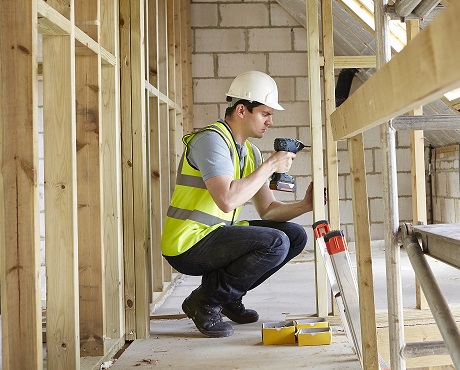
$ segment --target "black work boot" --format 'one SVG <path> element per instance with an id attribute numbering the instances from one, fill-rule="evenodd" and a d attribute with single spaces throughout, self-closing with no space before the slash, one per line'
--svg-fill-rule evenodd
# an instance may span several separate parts
<path id="1" fill-rule="evenodd" d="M 258 321 L 259 315 L 255 310 L 250 309 L 246 309 L 240 298 L 239 300 L 222 305 L 222 313 L 226 316 L 231 320 L 239 324 L 250 323 Z"/>
<path id="2" fill-rule="evenodd" d="M 205 304 L 199 299 L 199 295 L 195 289 L 184 301 L 182 305 L 183 310 L 187 316 L 192 319 L 199 331 L 203 334 L 209 337 L 226 337 L 233 334 L 233 328 L 231 324 L 222 320 L 221 313 L 221 306 L 213 306 Z"/>

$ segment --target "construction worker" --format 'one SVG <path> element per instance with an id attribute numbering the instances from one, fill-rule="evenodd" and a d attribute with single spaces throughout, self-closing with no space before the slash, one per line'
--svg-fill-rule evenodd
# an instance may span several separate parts
<path id="1" fill-rule="evenodd" d="M 277 151 L 264 162 L 258 148 L 249 142 L 247 138 L 262 138 L 267 129 L 273 124 L 272 117 L 274 110 L 285 110 L 278 103 L 278 91 L 275 81 L 267 74 L 257 71 L 250 71 L 238 75 L 233 81 L 226 95 L 228 104 L 224 119 L 184 137 L 185 150 L 179 165 L 176 185 L 167 214 L 162 237 L 162 253 L 173 268 L 186 275 L 202 276 L 201 285 L 184 300 L 182 308 L 186 315 L 193 320 L 200 332 L 209 337 L 224 337 L 233 334 L 233 326 L 227 321 L 223 321 L 222 314 L 239 324 L 255 322 L 260 318 L 255 310 L 245 308 L 241 300 L 245 294 L 259 285 L 304 249 L 308 238 L 303 227 L 288 221 L 312 210 L 312 183 L 308 188 L 303 200 L 293 203 L 278 202 L 269 187 L 268 180 L 273 173 L 283 173 L 288 171 L 295 157 L 294 153 Z M 237 221 L 242 206 L 251 199 L 262 220 Z"/>

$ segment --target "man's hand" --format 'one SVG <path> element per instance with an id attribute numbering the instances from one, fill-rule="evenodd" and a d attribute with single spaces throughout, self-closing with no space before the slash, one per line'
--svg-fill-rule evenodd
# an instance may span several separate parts
<path id="1" fill-rule="evenodd" d="M 274 170 L 273 172 L 280 173 L 284 173 L 288 172 L 292 164 L 293 159 L 297 156 L 296 155 L 295 153 L 280 151 L 281 152 L 276 152 L 269 157 L 269 158 L 265 161 L 270 164 Z"/>
<path id="2" fill-rule="evenodd" d="M 313 210 L 313 181 L 311 181 L 307 189 L 303 200 L 305 204 L 307 211 L 308 212 Z M 327 190 L 328 189 L 324 188 L 324 204 L 328 203 L 327 202 Z"/>

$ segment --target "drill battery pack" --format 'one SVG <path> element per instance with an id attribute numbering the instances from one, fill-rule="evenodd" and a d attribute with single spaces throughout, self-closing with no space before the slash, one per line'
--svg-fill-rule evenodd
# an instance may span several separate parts
<path id="1" fill-rule="evenodd" d="M 285 173 L 274 173 L 271 178 L 269 186 L 271 190 L 276 190 L 290 192 L 295 192 L 296 190 L 296 185 L 295 181 L 293 177 Z"/>

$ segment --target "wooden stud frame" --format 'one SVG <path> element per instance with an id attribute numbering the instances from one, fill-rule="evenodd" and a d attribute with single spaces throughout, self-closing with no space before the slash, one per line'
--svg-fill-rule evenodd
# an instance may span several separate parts
<path id="1" fill-rule="evenodd" d="M 189 131 L 191 122 L 191 102 L 190 7 L 181 1 L 149 0 L 86 0 L 77 2 L 73 0 L 4 0 L 0 6 L 1 25 L 0 42 L 1 59 L 0 132 L 2 170 L 0 180 L 1 241 L 0 252 L 3 369 L 43 369 L 40 251 L 38 176 L 38 33 L 42 36 L 43 110 L 44 132 L 45 193 L 46 339 L 48 369 L 97 369 L 128 340 L 147 337 L 149 333 L 150 310 L 178 275 L 162 260 L 160 240 L 161 229 L 175 177 L 184 125 Z M 148 8 L 155 9 L 153 22 L 146 22 Z M 166 137 L 172 143 L 157 151 Z M 145 46 L 144 38 L 152 41 Z M 152 67 L 156 76 L 151 78 Z"/>

